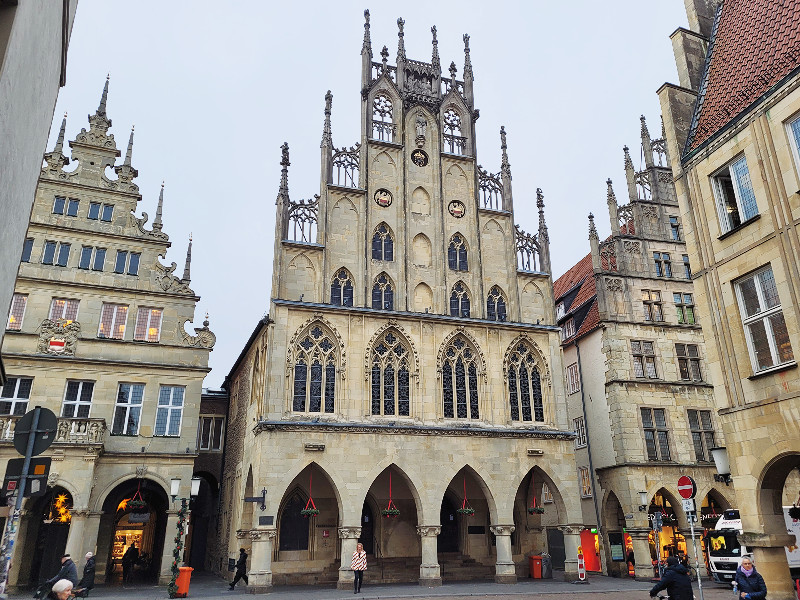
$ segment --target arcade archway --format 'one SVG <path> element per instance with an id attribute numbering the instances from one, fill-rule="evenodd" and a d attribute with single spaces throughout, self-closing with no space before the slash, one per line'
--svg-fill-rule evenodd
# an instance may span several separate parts
<path id="1" fill-rule="evenodd" d="M 26 501 L 26 516 L 20 526 L 20 534 L 24 530 L 24 540 L 21 555 L 30 559 L 21 561 L 18 581 L 22 584 L 38 585 L 56 574 L 60 568 L 60 560 L 66 548 L 71 519 L 70 512 L 73 506 L 72 496 L 64 487 L 47 488 L 44 496 L 31 498 Z"/>
<path id="2" fill-rule="evenodd" d="M 559 527 L 565 517 L 563 500 L 557 487 L 544 470 L 537 466 L 532 468 L 526 475 L 518 487 L 514 502 L 514 523 L 515 529 L 511 537 L 512 546 L 515 562 L 523 561 L 525 555 L 546 553 L 550 553 L 553 569 L 564 569 L 566 556 L 564 536 Z"/>

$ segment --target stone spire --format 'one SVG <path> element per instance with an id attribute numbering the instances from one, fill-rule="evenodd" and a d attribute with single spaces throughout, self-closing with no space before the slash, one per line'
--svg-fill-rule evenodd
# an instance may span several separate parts
<path id="1" fill-rule="evenodd" d="M 158 231 L 159 233 L 162 229 L 162 214 L 163 210 L 164 190 L 164 181 L 162 180 L 161 188 L 157 207 L 154 221 L 152 227 L 153 231 Z"/>
<path id="2" fill-rule="evenodd" d="M 401 18 L 397 18 L 398 32 L 398 41 L 397 62 L 399 63 L 406 60 L 406 55 L 404 43 L 404 27 L 405 21 Z"/>
<path id="3" fill-rule="evenodd" d="M 597 272 L 601 270 L 601 264 L 599 248 L 599 238 L 597 230 L 595 226 L 594 216 L 591 212 L 588 216 L 589 222 L 589 237 L 591 252 L 593 271 Z"/>
<path id="4" fill-rule="evenodd" d="M 455 86 L 457 72 L 457 68 L 455 62 L 453 61 L 452 60 L 449 69 L 450 74 L 452 82 L 452 89 L 456 89 L 456 84 Z"/>
<path id="5" fill-rule="evenodd" d="M 544 206 L 543 193 L 540 187 L 536 189 L 537 198 L 537 205 L 539 216 L 539 222 L 538 239 L 540 251 L 540 267 L 542 271 L 549 273 L 551 272 L 549 249 L 549 236 L 545 220 L 544 211 Z"/>
<path id="6" fill-rule="evenodd" d="M 97 134 L 102 134 L 104 137 L 112 124 L 112 120 L 107 117 L 106 109 L 109 85 L 110 75 L 108 75 L 105 82 L 99 105 L 94 115 L 89 115 L 88 118 L 90 125 L 90 130 Z"/>
<path id="7" fill-rule="evenodd" d="M 507 147 L 506 132 L 504 126 L 501 126 L 500 132 L 501 140 L 501 149 L 502 153 L 501 164 L 501 172 L 508 175 L 510 180 L 511 177 L 510 165 L 507 152 Z"/>
<path id="8" fill-rule="evenodd" d="M 611 231 L 612 236 L 619 234 L 619 221 L 617 200 L 614 192 L 611 179 L 610 178 L 606 180 L 607 186 L 607 201 L 609 216 Z"/>
<path id="9" fill-rule="evenodd" d="M 365 10 L 364 13 L 365 22 L 364 27 L 364 36 L 361 53 L 362 57 L 362 90 L 366 90 L 371 81 L 372 63 L 372 52 L 370 34 L 370 15 L 369 10 Z"/>
<path id="10" fill-rule="evenodd" d="M 125 158 L 123 164 L 115 167 L 114 170 L 118 177 L 121 184 L 127 184 L 132 186 L 138 190 L 138 187 L 132 183 L 133 179 L 138 176 L 138 170 L 132 167 L 131 163 L 134 134 L 134 128 L 132 126 Z"/>
<path id="11" fill-rule="evenodd" d="M 53 151 L 49 152 L 44 155 L 44 158 L 47 163 L 46 171 L 50 171 L 54 174 L 62 170 L 65 165 L 69 164 L 69 159 L 63 153 L 63 145 L 66 125 L 67 113 L 65 112 L 59 132 L 59 134 L 55 145 Z"/>
<path id="12" fill-rule="evenodd" d="M 53 152 L 56 153 L 63 153 L 63 146 L 65 135 L 66 121 L 67 117 L 67 113 L 65 111 L 59 133 Z"/>
<path id="13" fill-rule="evenodd" d="M 624 166 L 626 174 L 626 178 L 630 202 L 635 202 L 638 198 L 638 194 L 636 189 L 635 174 L 634 166 L 630 156 L 628 146 L 623 146 L 624 156 Z"/>
<path id="14" fill-rule="evenodd" d="M 651 138 L 646 123 L 645 117 L 643 114 L 640 118 L 641 124 L 641 138 L 646 167 L 650 168 L 654 166 Z"/>
<path id="15" fill-rule="evenodd" d="M 132 152 L 134 137 L 134 132 L 135 126 L 132 126 L 128 144 L 125 158 L 123 164 L 127 166 L 131 166 Z"/>
<path id="16" fill-rule="evenodd" d="M 108 74 L 101 97 L 100 103 L 96 112 L 97 116 L 98 115 L 106 116 L 106 108 L 108 92 L 110 76 L 110 74 Z"/>
<path id="17" fill-rule="evenodd" d="M 324 123 L 322 139 L 320 148 L 332 148 L 331 114 L 332 102 L 332 94 L 330 90 L 328 90 L 325 96 Z"/>
<path id="18" fill-rule="evenodd" d="M 464 48 L 465 55 L 465 60 L 463 72 L 464 84 L 464 92 L 465 98 L 469 106 L 473 106 L 474 101 L 473 92 L 473 83 L 474 79 L 472 66 L 470 56 L 469 40 L 470 38 L 469 34 L 464 33 L 463 38 L 465 49 Z"/>
<path id="19" fill-rule="evenodd" d="M 599 239 L 597 230 L 595 224 L 594 220 L 594 216 L 591 212 L 588 216 L 589 222 L 589 240 L 597 240 Z"/>
<path id="20" fill-rule="evenodd" d="M 289 147 L 287 142 L 283 142 L 285 143 L 281 146 L 282 156 L 280 164 L 282 168 L 281 171 L 281 175 L 278 198 L 276 204 L 282 201 L 288 202 L 289 198 L 288 179 L 288 167 L 290 166 L 289 155 Z"/>
<path id="21" fill-rule="evenodd" d="M 500 173 L 503 190 L 503 209 L 513 213 L 513 201 L 511 180 L 512 180 L 510 165 L 507 152 L 506 133 L 504 126 L 501 126 L 500 132 L 501 142 L 501 149 L 502 155 Z"/>
<path id="22" fill-rule="evenodd" d="M 185 263 L 183 275 L 181 282 L 185 284 L 189 284 L 191 280 L 190 276 L 191 262 L 192 240 L 192 235 L 190 234 Z"/>
<path id="23" fill-rule="evenodd" d="M 367 54 L 371 59 L 372 55 L 371 41 L 370 34 L 370 13 L 367 8 L 364 12 L 365 23 L 364 26 L 364 35 L 362 49 L 362 55 Z"/>
<path id="24" fill-rule="evenodd" d="M 432 65 L 435 71 L 441 72 L 441 66 L 438 48 L 437 29 L 435 25 L 431 27 L 432 39 Z"/>

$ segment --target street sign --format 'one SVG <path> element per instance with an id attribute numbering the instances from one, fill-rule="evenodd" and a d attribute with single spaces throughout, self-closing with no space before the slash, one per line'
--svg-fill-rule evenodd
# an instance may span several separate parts
<path id="1" fill-rule="evenodd" d="M 47 481 L 49 474 L 52 460 L 51 457 L 30 459 L 27 477 L 27 484 L 24 491 L 24 497 L 44 495 L 47 488 Z M 6 496 L 14 495 L 18 492 L 19 482 L 21 478 L 25 458 L 16 458 L 8 461 L 2 489 L 2 494 Z"/>
<path id="2" fill-rule="evenodd" d="M 684 475 L 679 478 L 678 483 L 678 491 L 680 495 L 683 499 L 691 499 L 695 497 L 697 490 L 695 482 L 691 477 Z"/>
<path id="3" fill-rule="evenodd" d="M 682 505 L 683 509 L 687 514 L 696 510 L 695 503 L 694 499 L 682 499 Z"/>
<path id="4" fill-rule="evenodd" d="M 31 433 L 34 435 L 33 450 L 30 456 L 37 456 L 46 450 L 54 442 L 58 424 L 58 420 L 55 414 L 50 410 L 46 408 L 39 408 L 39 415 L 38 424 L 35 431 L 32 432 L 35 409 L 28 412 L 17 422 L 14 434 L 14 447 L 22 456 L 26 455 L 26 451 Z"/>

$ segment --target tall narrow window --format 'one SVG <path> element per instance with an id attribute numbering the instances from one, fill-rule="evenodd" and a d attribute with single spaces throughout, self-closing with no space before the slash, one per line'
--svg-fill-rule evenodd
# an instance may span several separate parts
<path id="1" fill-rule="evenodd" d="M 117 250 L 114 272 L 118 274 L 124 274 L 127 261 L 128 253 L 127 251 Z"/>
<path id="2" fill-rule="evenodd" d="M 372 294 L 372 308 L 378 310 L 394 310 L 393 298 L 394 299 L 393 289 L 390 281 L 384 272 L 377 278 L 373 287 Z"/>
<path id="3" fill-rule="evenodd" d="M 570 394 L 580 391 L 580 381 L 578 367 L 577 363 L 574 363 L 566 367 L 566 373 L 567 393 Z"/>
<path id="4" fill-rule="evenodd" d="M 450 312 L 451 316 L 467 318 L 470 316 L 470 299 L 466 288 L 460 281 L 452 288 L 450 300 Z"/>
<path id="5" fill-rule="evenodd" d="M 512 420 L 544 422 L 543 400 L 540 374 L 532 348 L 526 342 L 519 342 L 510 354 L 506 368 L 509 388 L 509 399 Z"/>
<path id="6" fill-rule="evenodd" d="M 465 154 L 466 139 L 462 134 L 462 126 L 461 119 L 458 113 L 452 109 L 447 109 L 443 116 L 443 151 L 453 154 L 461 155 Z"/>
<path id="7" fill-rule="evenodd" d="M 680 226 L 679 221 L 677 216 L 670 216 L 669 219 L 671 236 L 672 240 L 676 241 L 680 241 Z"/>
<path id="8" fill-rule="evenodd" d="M 27 411 L 28 402 L 30 398 L 33 378 L 21 377 L 8 377 L 5 383 L 0 390 L 0 414 L 5 415 L 24 415 Z"/>
<path id="9" fill-rule="evenodd" d="M 79 300 L 72 299 L 52 298 L 49 316 L 49 320 L 66 320 L 67 322 L 71 322 L 77 319 L 79 304 Z"/>
<path id="10" fill-rule="evenodd" d="M 224 431 L 224 417 L 211 415 L 200 415 L 198 428 L 197 449 L 200 451 L 221 451 L 224 439 L 223 435 Z"/>
<path id="11" fill-rule="evenodd" d="M 689 279 L 689 281 L 692 277 L 692 273 L 689 259 L 689 255 L 683 255 L 684 278 Z"/>
<path id="12" fill-rule="evenodd" d="M 793 361 L 793 353 L 774 276 L 770 266 L 736 282 L 735 287 L 753 369 L 757 372 Z"/>
<path id="13" fill-rule="evenodd" d="M 575 447 L 579 448 L 587 446 L 587 438 L 584 417 L 574 418 L 573 421 L 574 426 L 573 429 L 576 434 Z"/>
<path id="14" fill-rule="evenodd" d="M 15 293 L 13 296 L 8 319 L 6 329 L 11 330 L 20 330 L 23 322 L 28 296 L 27 294 L 21 294 Z"/>
<path id="15" fill-rule="evenodd" d="M 507 317 L 506 310 L 506 301 L 499 287 L 494 285 L 491 289 L 487 298 L 487 319 L 495 321 L 505 322 Z"/>
<path id="16" fill-rule="evenodd" d="M 581 496 L 583 498 L 592 498 L 592 491 L 590 473 L 588 467 L 579 467 L 579 473 Z"/>
<path id="17" fill-rule="evenodd" d="M 653 408 L 641 407 L 641 414 L 646 446 L 647 460 L 652 461 L 670 461 L 670 453 L 668 431 L 666 422 L 665 411 L 663 408 Z"/>
<path id="18" fill-rule="evenodd" d="M 106 204 L 102 206 L 101 220 L 107 222 L 111 222 L 113 217 L 113 210 L 114 206 Z"/>
<path id="19" fill-rule="evenodd" d="M 640 378 L 658 378 L 657 374 L 655 362 L 654 342 L 650 341 L 631 340 L 631 348 L 635 377 Z"/>
<path id="20" fill-rule="evenodd" d="M 67 205 L 67 216 L 77 217 L 79 206 L 79 199 L 69 198 Z"/>
<path id="21" fill-rule="evenodd" d="M 160 338 L 160 332 L 162 316 L 162 310 L 155 308 L 139 308 L 138 310 L 134 336 L 134 340 L 152 342 L 158 342 Z"/>
<path id="22" fill-rule="evenodd" d="M 66 267 L 68 263 L 71 245 L 67 243 L 60 242 L 58 252 L 56 263 L 57 267 L 58 266 Z"/>
<path id="23" fill-rule="evenodd" d="M 97 337 L 101 338 L 120 339 L 124 338 L 127 317 L 128 305 L 103 303 L 102 307 L 99 327 Z"/>
<path id="24" fill-rule="evenodd" d="M 179 436 L 181 424 L 184 401 L 185 388 L 181 386 L 162 386 L 160 388 L 159 395 L 154 433 L 155 436 Z"/>
<path id="25" fill-rule="evenodd" d="M 81 269 L 89 269 L 91 265 L 91 261 L 93 253 L 93 247 L 89 246 L 83 246 L 81 250 L 78 267 Z"/>
<path id="26" fill-rule="evenodd" d="M 120 383 L 115 409 L 111 435 L 124 435 L 133 436 L 138 435 L 144 390 L 144 384 L 134 384 Z"/>
<path id="27" fill-rule="evenodd" d="M 702 381 L 698 348 L 697 344 L 686 344 L 680 343 L 675 345 L 678 363 L 680 379 L 690 381 Z"/>
<path id="28" fill-rule="evenodd" d="M 42 264 L 53 265 L 56 253 L 57 243 L 53 241 L 46 241 L 44 245 L 42 257 Z"/>
<path id="29" fill-rule="evenodd" d="M 139 264 L 140 260 L 140 253 L 130 252 L 129 255 L 128 267 L 127 274 L 135 276 L 138 275 Z"/>
<path id="30" fill-rule="evenodd" d="M 758 215 L 758 209 L 745 157 L 743 156 L 735 161 L 725 166 L 712 177 L 712 185 L 717 204 L 718 214 L 722 233 L 726 233 Z"/>
<path id="31" fill-rule="evenodd" d="M 66 203 L 66 198 L 64 197 L 56 196 L 54 200 L 53 208 L 52 212 L 55 214 L 63 215 L 65 211 Z"/>
<path id="32" fill-rule="evenodd" d="M 448 249 L 448 265 L 451 270 L 462 271 L 468 271 L 467 249 L 463 238 L 459 235 L 455 235 L 451 240 Z"/>
<path id="33" fill-rule="evenodd" d="M 93 261 L 92 270 L 99 271 L 103 271 L 105 258 L 106 254 L 106 249 L 102 248 L 96 248 Z"/>
<path id="34" fill-rule="evenodd" d="M 393 261 L 393 239 L 386 224 L 381 224 L 376 228 L 372 241 L 372 257 L 374 260 L 387 261 Z"/>
<path id="35" fill-rule="evenodd" d="M 714 430 L 711 418 L 711 411 L 707 410 L 688 410 L 688 417 L 690 425 L 690 429 L 697 462 L 708 462 L 712 461 L 710 449 L 716 447 Z"/>
<path id="36" fill-rule="evenodd" d="M 677 312 L 678 324 L 695 324 L 695 311 L 692 294 L 674 292 L 673 297 Z"/>
<path id="37" fill-rule="evenodd" d="M 443 414 L 445 418 L 472 419 L 479 419 L 479 394 L 477 376 L 477 357 L 475 351 L 463 336 L 459 335 L 452 340 L 445 351 L 445 356 L 442 366 L 443 398 Z"/>
<path id="38" fill-rule="evenodd" d="M 666 253 L 653 252 L 655 268 L 655 273 L 657 277 L 665 277 L 672 278 L 672 272 L 670 255 Z"/>
<path id="39" fill-rule="evenodd" d="M 341 269 L 335 276 L 331 284 L 331 304 L 341 306 L 353 306 L 353 281 L 347 270 Z"/>
<path id="40" fill-rule="evenodd" d="M 87 218 L 91 220 L 95 220 L 99 219 L 100 214 L 101 204 L 97 202 L 90 202 L 89 207 Z"/>
<path id="41" fill-rule="evenodd" d="M 392 142 L 394 139 L 393 106 L 391 101 L 386 95 L 380 94 L 375 97 L 373 101 L 372 126 L 372 138 L 378 140 Z"/>
<path id="42" fill-rule="evenodd" d="M 334 403 L 336 372 L 336 348 L 329 335 L 320 326 L 315 324 L 309 330 L 300 340 L 294 350 L 295 354 L 293 389 L 293 411 L 297 412 L 326 413 L 334 413 Z"/>
<path id="43" fill-rule="evenodd" d="M 94 386 L 94 381 L 79 381 L 69 380 L 67 383 L 62 410 L 62 417 L 71 418 L 88 418 L 90 413 L 91 404 Z"/>
<path id="44" fill-rule="evenodd" d="M 410 353 L 399 333 L 391 329 L 382 335 L 373 348 L 371 354 L 371 411 L 373 415 L 386 415 L 409 416 L 410 405 L 409 366 Z"/>
<path id="45" fill-rule="evenodd" d="M 660 291 L 654 290 L 643 290 L 642 295 L 644 311 L 644 317 L 645 321 L 663 321 L 663 314 Z"/>
<path id="46" fill-rule="evenodd" d="M 23 249 L 21 258 L 21 262 L 30 262 L 32 252 L 33 248 L 34 238 L 26 238 L 23 245 Z"/>

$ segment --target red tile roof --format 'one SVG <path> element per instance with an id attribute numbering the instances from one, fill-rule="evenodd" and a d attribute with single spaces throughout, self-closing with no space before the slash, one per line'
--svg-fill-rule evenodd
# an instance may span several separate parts
<path id="1" fill-rule="evenodd" d="M 581 326 L 574 336 L 571 337 L 569 341 L 573 340 L 591 331 L 597 327 L 599 323 L 599 311 L 597 298 L 595 294 L 592 300 L 592 304 Z"/>
<path id="2" fill-rule="evenodd" d="M 685 155 L 695 150 L 721 130 L 800 65 L 800 0 L 724 0 L 712 31 L 704 76 L 701 82 L 691 130 L 686 144 Z"/>
<path id="3" fill-rule="evenodd" d="M 554 282 L 554 297 L 557 302 L 568 292 L 583 281 L 593 273 L 592 266 L 591 253 L 589 253 Z"/>
<path id="4" fill-rule="evenodd" d="M 599 322 L 599 314 L 596 293 L 595 279 L 593 275 L 592 258 L 590 253 L 582 259 L 554 282 L 554 297 L 557 302 L 569 292 L 580 286 L 578 291 L 569 308 L 568 313 L 573 313 L 588 302 L 592 302 L 589 310 L 579 328 L 573 336 L 566 341 L 572 340 L 596 328 Z"/>

